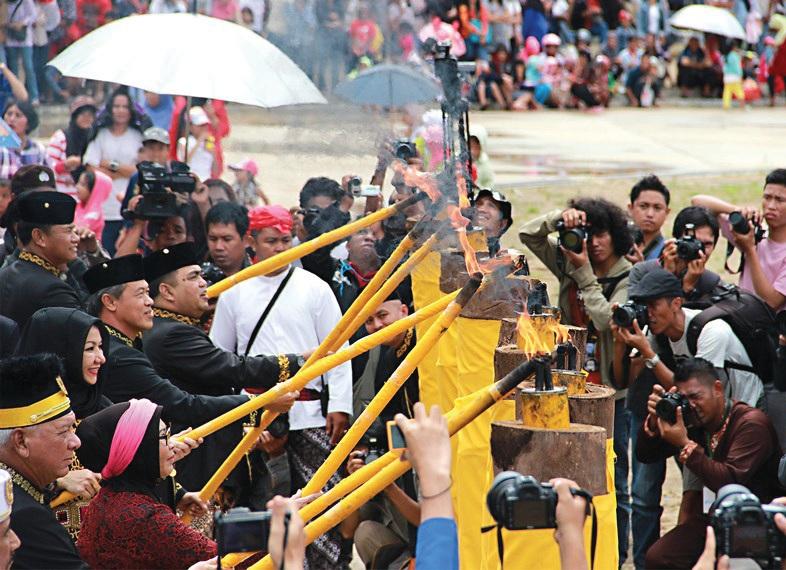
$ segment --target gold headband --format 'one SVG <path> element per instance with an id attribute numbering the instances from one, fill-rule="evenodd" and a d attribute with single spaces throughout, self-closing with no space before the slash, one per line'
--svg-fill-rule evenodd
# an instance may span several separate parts
<path id="1" fill-rule="evenodd" d="M 57 381 L 60 391 L 32 404 L 22 407 L 14 408 L 0 409 L 0 429 L 7 429 L 32 426 L 45 422 L 61 414 L 70 408 L 70 401 L 61 379 L 57 377 Z"/>

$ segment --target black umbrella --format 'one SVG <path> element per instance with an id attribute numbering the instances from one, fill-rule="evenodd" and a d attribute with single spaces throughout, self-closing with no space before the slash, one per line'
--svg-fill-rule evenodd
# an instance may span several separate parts
<path id="1" fill-rule="evenodd" d="M 354 78 L 342 82 L 336 86 L 334 93 L 340 97 L 350 102 L 361 105 L 374 105 L 386 107 L 400 107 L 409 104 L 426 102 L 435 100 L 441 93 L 440 85 L 435 79 L 405 65 L 382 64 L 370 68 L 359 73 Z"/>

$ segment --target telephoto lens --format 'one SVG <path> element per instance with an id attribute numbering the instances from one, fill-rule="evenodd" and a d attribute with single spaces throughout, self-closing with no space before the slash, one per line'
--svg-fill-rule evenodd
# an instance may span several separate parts
<path id="1" fill-rule="evenodd" d="M 729 214 L 728 219 L 732 229 L 735 233 L 742 234 L 747 234 L 750 232 L 751 226 L 748 220 L 744 216 L 740 211 L 736 211 Z"/>

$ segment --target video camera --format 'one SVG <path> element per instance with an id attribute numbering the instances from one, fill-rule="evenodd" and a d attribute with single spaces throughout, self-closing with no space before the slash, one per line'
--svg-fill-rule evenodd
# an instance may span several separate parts
<path id="1" fill-rule="evenodd" d="M 704 244 L 695 237 L 695 228 L 694 224 L 686 224 L 683 237 L 677 240 L 676 241 L 677 254 L 680 259 L 689 262 L 700 258 L 700 253 L 704 253 Z"/>
<path id="2" fill-rule="evenodd" d="M 591 235 L 590 227 L 585 225 L 567 229 L 563 220 L 559 220 L 556 224 L 556 228 L 558 232 L 558 244 L 564 248 L 575 253 L 580 253 L 584 248 L 584 243 Z"/>
<path id="3" fill-rule="evenodd" d="M 629 301 L 615 308 L 611 316 L 613 321 L 618 327 L 632 329 L 634 318 L 641 329 L 648 324 L 648 315 L 647 306 L 633 301 Z"/>
<path id="4" fill-rule="evenodd" d="M 487 504 L 489 511 L 496 522 L 508 530 L 519 530 L 556 528 L 556 508 L 558 500 L 558 495 L 551 484 L 538 482 L 534 477 L 522 475 L 512 471 L 506 471 L 498 474 L 495 478 L 490 489 L 487 494 Z M 587 491 L 580 489 L 571 489 L 571 493 L 575 496 L 583 496 L 587 501 L 587 515 L 591 514 L 592 495 Z"/>
<path id="5" fill-rule="evenodd" d="M 697 417 L 686 396 L 677 392 L 668 392 L 656 404 L 655 411 L 657 416 L 672 425 L 676 423 L 677 419 L 677 410 L 681 409 L 684 424 L 687 428 L 698 427 L 699 423 Z"/>
<path id="6" fill-rule="evenodd" d="M 774 516 L 779 513 L 786 516 L 786 507 L 775 505 L 762 505 L 759 499 L 744 486 L 735 484 L 728 484 L 719 489 L 716 500 L 713 504 L 714 510 L 711 519 L 716 538 L 718 556 L 727 555 L 731 558 L 751 558 L 757 561 L 762 567 L 771 568 L 786 555 L 786 538 L 775 525 Z"/>
<path id="7" fill-rule="evenodd" d="M 749 222 L 741 212 L 736 211 L 729 214 L 728 220 L 733 231 L 736 233 L 744 235 L 750 233 L 752 224 L 755 229 L 755 242 L 758 243 L 765 237 L 766 231 L 760 225 Z"/>
<path id="8" fill-rule="evenodd" d="M 271 517 L 270 511 L 253 512 L 244 507 L 236 507 L 225 513 L 218 511 L 214 514 L 214 538 L 217 544 L 217 551 L 219 556 L 234 552 L 253 552 L 260 551 L 267 552 L 270 529 Z M 285 518 L 285 529 L 288 524 L 290 514 L 288 512 Z"/>
<path id="9" fill-rule="evenodd" d="M 393 146 L 394 154 L 397 158 L 406 162 L 418 156 L 418 152 L 414 143 L 408 139 L 399 139 L 394 142 Z"/>
<path id="10" fill-rule="evenodd" d="M 133 211 L 123 211 L 123 217 L 127 219 L 132 218 L 138 218 L 152 220 L 163 220 L 178 214 L 177 207 L 176 193 L 189 194 L 196 189 L 196 180 L 190 172 L 188 165 L 182 162 L 172 161 L 170 170 L 161 164 L 146 161 L 137 164 L 138 182 L 142 198 Z"/>

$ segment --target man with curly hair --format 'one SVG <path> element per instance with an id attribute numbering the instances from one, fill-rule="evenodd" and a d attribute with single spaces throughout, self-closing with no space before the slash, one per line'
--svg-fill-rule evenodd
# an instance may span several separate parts
<path id="1" fill-rule="evenodd" d="M 627 299 L 628 277 L 632 265 L 625 257 L 633 245 L 625 212 L 615 204 L 600 198 L 579 198 L 571 200 L 565 210 L 555 210 L 522 225 L 519 235 L 520 239 L 546 266 L 559 280 L 559 306 L 564 324 L 589 328 L 589 333 L 584 368 L 590 372 L 589 381 L 616 387 L 612 368 L 614 343 L 610 328 L 612 305 L 624 303 Z M 618 390 L 616 394 L 614 435 L 615 479 L 620 559 L 624 560 L 627 550 L 627 539 L 630 514 L 629 495 L 627 480 L 628 464 L 629 419 L 625 403 L 626 390 Z M 560 235 L 571 230 L 583 230 L 587 238 L 577 242 L 576 252 L 563 246 L 567 243 L 553 235 L 559 229 Z"/>

